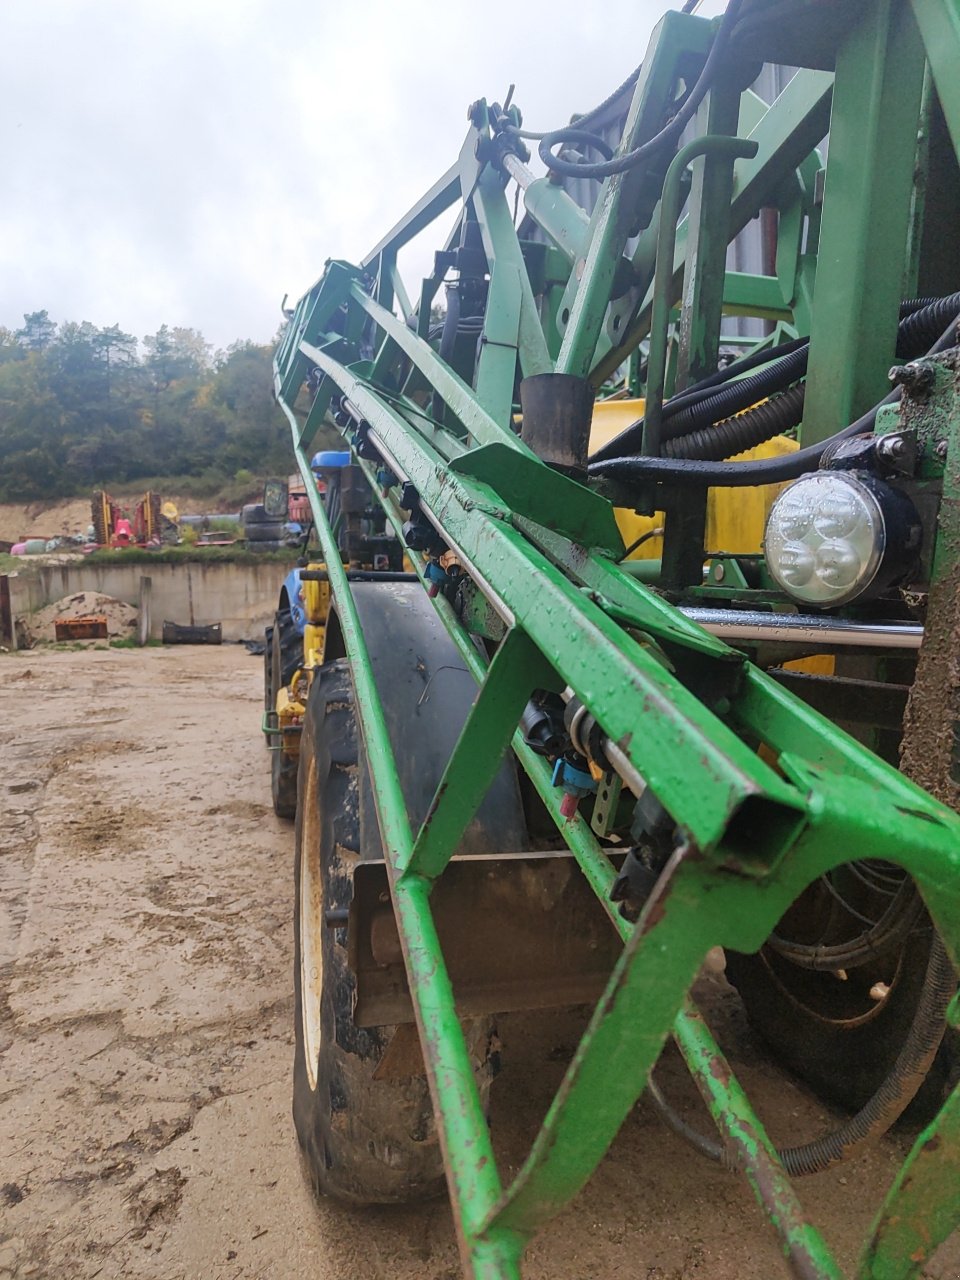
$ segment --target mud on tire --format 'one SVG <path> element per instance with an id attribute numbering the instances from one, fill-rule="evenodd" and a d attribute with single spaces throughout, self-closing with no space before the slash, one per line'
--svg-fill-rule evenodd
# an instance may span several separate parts
<path id="1" fill-rule="evenodd" d="M 347 929 L 325 925 L 325 913 L 350 907 L 353 873 L 360 856 L 360 773 L 362 769 L 348 663 L 342 660 L 321 666 L 313 681 L 301 743 L 295 865 L 295 1052 L 293 1082 L 293 1113 L 298 1138 L 315 1192 L 354 1204 L 403 1202 L 439 1194 L 444 1187 L 443 1165 L 426 1077 L 422 1073 L 398 1079 L 375 1080 L 375 1072 L 397 1028 L 390 1026 L 358 1028 L 353 1020 L 355 982 L 347 957 Z M 483 1099 L 489 1087 L 489 1029 L 484 1019 L 465 1028 Z"/>

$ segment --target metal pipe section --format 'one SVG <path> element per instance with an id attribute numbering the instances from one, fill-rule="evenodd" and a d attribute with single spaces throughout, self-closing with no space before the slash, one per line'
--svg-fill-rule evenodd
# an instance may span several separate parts
<path id="1" fill-rule="evenodd" d="M 527 212 L 572 265 L 585 256 L 589 239 L 589 217 L 582 207 L 561 187 L 555 185 L 546 177 L 537 178 L 519 157 L 510 152 L 505 152 L 501 162 L 502 170 L 516 181 L 523 193 L 524 206 Z"/>
<path id="2" fill-rule="evenodd" d="M 692 140 L 679 151 L 669 165 L 663 184 L 653 291 L 643 441 L 643 454 L 657 458 L 661 451 L 661 424 L 666 374 L 669 313 L 674 300 L 670 295 L 672 285 L 677 232 L 682 202 L 681 180 L 684 170 L 698 157 L 710 155 L 726 155 L 731 159 L 755 157 L 758 148 L 756 143 L 734 137 L 709 135 Z"/>
<path id="3" fill-rule="evenodd" d="M 501 165 L 508 175 L 516 181 L 524 192 L 535 180 L 535 175 L 519 157 L 514 152 L 505 152 L 501 161 Z"/>
<path id="4" fill-rule="evenodd" d="M 781 614 L 751 610 L 721 609 L 681 606 L 680 611 L 711 634 L 726 641 L 786 642 L 819 645 L 826 648 L 841 647 L 892 648 L 918 650 L 925 630 L 922 626 L 910 624 L 860 622 L 819 615 L 797 614 Z"/>

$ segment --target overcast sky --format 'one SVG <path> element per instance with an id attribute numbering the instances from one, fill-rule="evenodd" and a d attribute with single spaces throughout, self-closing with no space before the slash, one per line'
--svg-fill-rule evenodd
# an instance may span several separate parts
<path id="1" fill-rule="evenodd" d="M 3 6 L 0 72 L 5 91 L 0 127 L 3 162 L 0 249 L 4 282 L 0 324 L 17 328 L 24 312 L 46 308 L 53 319 L 117 324 L 141 338 L 164 323 L 200 329 L 217 348 L 240 338 L 266 342 L 276 331 L 284 292 L 295 299 L 315 280 L 328 256 L 357 261 L 455 159 L 466 130 L 466 106 L 480 95 L 501 101 L 510 82 L 530 128 L 553 128 L 602 99 L 641 59 L 650 31 L 665 7 L 680 8 L 680 0 L 606 0 L 593 6 L 572 0 L 488 6 L 457 0 L 356 0 L 352 3 L 309 0 L 34 0 Z M 700 12 L 717 13 L 723 0 L 705 0 Z M 437 226 L 437 248 L 448 228 Z"/>

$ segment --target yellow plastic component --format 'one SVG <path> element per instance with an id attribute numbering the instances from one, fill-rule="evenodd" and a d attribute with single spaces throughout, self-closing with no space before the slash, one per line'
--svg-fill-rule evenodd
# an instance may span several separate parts
<path id="1" fill-rule="evenodd" d="M 832 676 L 835 674 L 835 656 L 830 654 L 823 654 L 789 661 L 782 664 L 784 669 L 800 671 L 808 674 Z"/>
<path id="2" fill-rule="evenodd" d="M 328 582 L 308 581 L 301 581 L 302 601 L 308 622 L 322 627 L 325 623 L 330 604 L 330 588 Z M 321 562 L 308 565 L 309 570 L 322 570 L 326 567 Z"/>
<path id="3" fill-rule="evenodd" d="M 708 551 L 748 554 L 760 552 L 765 524 L 770 507 L 783 486 L 777 484 L 746 488 L 709 490 L 707 510 L 706 546 Z M 591 452 L 601 447 L 644 414 L 644 399 L 606 400 L 594 406 L 590 444 Z M 643 535 L 663 526 L 663 514 L 658 512 L 653 517 L 640 516 L 628 509 L 616 509 L 616 519 L 627 548 Z M 753 460 L 785 455 L 798 449 L 797 443 L 782 436 L 736 456 L 738 460 Z M 646 540 L 628 559 L 658 559 L 662 556 L 663 536 L 655 536 Z"/>
<path id="4" fill-rule="evenodd" d="M 322 663 L 322 656 L 325 632 L 325 626 L 307 623 L 304 632 L 303 644 L 305 665 L 310 668 Z"/>
<path id="5" fill-rule="evenodd" d="M 305 706 L 290 690 L 283 688 L 278 692 L 276 701 L 277 725 L 281 734 L 282 751 L 286 756 L 299 756 L 300 734 L 305 713 Z M 298 683 L 295 676 L 294 687 Z"/>

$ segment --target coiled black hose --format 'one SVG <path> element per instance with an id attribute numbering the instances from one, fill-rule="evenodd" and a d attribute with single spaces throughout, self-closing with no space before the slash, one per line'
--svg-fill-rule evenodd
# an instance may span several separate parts
<path id="1" fill-rule="evenodd" d="M 903 941 L 915 928 L 923 910 L 923 903 L 912 880 L 905 879 L 882 917 L 865 932 L 844 943 L 815 945 L 796 943 L 772 933 L 766 942 L 768 947 L 798 967 L 817 972 L 836 972 L 840 969 L 853 968 L 868 962 L 882 950 Z"/>
<path id="2" fill-rule="evenodd" d="M 574 163 L 560 158 L 552 153 L 552 147 L 565 143 L 570 137 L 571 130 L 561 129 L 545 135 L 539 143 L 539 155 L 547 168 L 564 176 L 600 179 L 626 171 L 650 160 L 676 144 L 713 81 L 722 59 L 743 0 L 729 0 L 697 81 L 669 121 L 661 128 L 659 132 L 636 149 L 601 163 Z"/>
<path id="3" fill-rule="evenodd" d="M 736 417 L 665 442 L 662 453 L 669 458 L 690 458 L 719 461 L 754 447 L 798 425 L 802 419 L 806 385 L 801 383 L 780 393 Z"/>
<path id="4" fill-rule="evenodd" d="M 865 1143 L 887 1131 L 915 1097 L 933 1062 L 945 1032 L 947 1008 L 956 990 L 956 973 L 938 934 L 934 934 L 928 963 L 914 1021 L 892 1068 L 876 1092 L 858 1112 L 836 1130 L 802 1145 L 779 1149 L 777 1153 L 788 1174 L 795 1177 L 818 1173 L 849 1158 Z M 736 1167 L 737 1162 L 722 1144 L 700 1133 L 677 1115 L 657 1088 L 652 1097 L 656 1109 L 671 1128 L 708 1158 L 727 1167 Z"/>

